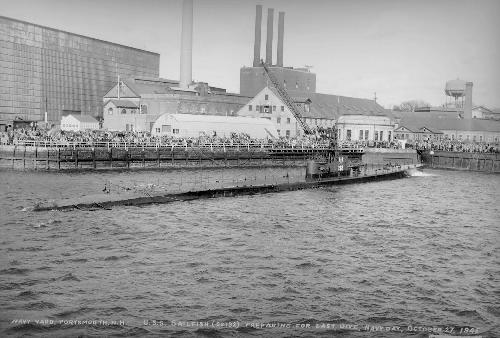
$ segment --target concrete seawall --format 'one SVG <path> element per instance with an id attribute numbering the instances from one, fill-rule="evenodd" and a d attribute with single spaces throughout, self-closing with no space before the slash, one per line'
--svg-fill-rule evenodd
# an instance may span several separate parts
<path id="1" fill-rule="evenodd" d="M 476 171 L 495 173 L 500 173 L 500 154 L 494 153 L 478 153 L 458 152 L 436 151 L 432 154 L 428 152 L 422 153 L 422 160 L 425 166 L 432 168 Z"/>

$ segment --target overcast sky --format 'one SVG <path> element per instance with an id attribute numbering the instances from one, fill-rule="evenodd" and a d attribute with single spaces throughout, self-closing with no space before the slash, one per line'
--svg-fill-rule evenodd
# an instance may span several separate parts
<path id="1" fill-rule="evenodd" d="M 310 64 L 317 75 L 317 92 L 367 98 L 372 98 L 377 92 L 378 102 L 387 107 L 412 99 L 421 99 L 437 106 L 445 101 L 444 88 L 446 80 L 460 78 L 474 82 L 473 102 L 491 107 L 500 107 L 500 1 L 496 0 L 307 0 L 271 0 L 267 1 L 239 0 L 194 0 L 193 78 L 239 93 L 239 70 L 241 66 L 251 66 L 253 55 L 255 4 L 264 5 L 262 33 L 262 57 L 265 58 L 265 43 L 267 8 L 275 8 L 275 26 L 277 26 L 277 11 L 285 11 L 284 62 L 286 66 L 302 67 Z M 160 77 L 178 80 L 182 0 L 0 0 L 0 15 L 19 19 L 72 32 L 160 53 Z M 274 61 L 277 33 L 275 28 Z"/>

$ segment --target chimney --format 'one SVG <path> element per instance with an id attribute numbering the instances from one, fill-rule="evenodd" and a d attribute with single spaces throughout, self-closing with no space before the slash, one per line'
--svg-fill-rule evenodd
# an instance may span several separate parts
<path id="1" fill-rule="evenodd" d="M 261 41 L 261 37 L 262 15 L 262 5 L 257 5 L 256 8 L 255 29 L 254 55 L 253 66 L 257 68 L 260 64 Z"/>
<path id="2" fill-rule="evenodd" d="M 466 82 L 465 94 L 464 111 L 464 119 L 472 119 L 472 91 L 473 83 L 471 82 Z"/>
<path id="3" fill-rule="evenodd" d="M 285 13 L 283 12 L 279 12 L 278 25 L 278 35 L 277 56 L 277 66 L 282 67 L 283 67 L 283 49 L 284 29 L 284 17 Z"/>
<path id="4" fill-rule="evenodd" d="M 180 80 L 179 87 L 183 88 L 187 88 L 191 84 L 192 80 L 192 45 L 193 23 L 193 0 L 184 0 L 183 3 L 182 26 L 181 47 L 180 72 Z"/>
<path id="5" fill-rule="evenodd" d="M 274 9 L 270 8 L 268 9 L 267 22 L 267 30 L 266 51 L 266 64 L 271 65 L 272 65 L 272 50 L 273 30 L 273 23 Z"/>

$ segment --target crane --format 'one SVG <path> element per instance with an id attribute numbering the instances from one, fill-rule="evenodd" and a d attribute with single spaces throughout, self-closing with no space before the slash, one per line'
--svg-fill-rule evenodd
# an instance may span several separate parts
<path id="1" fill-rule="evenodd" d="M 302 116 L 297 106 L 293 100 L 288 94 L 286 90 L 280 83 L 277 79 L 270 71 L 268 67 L 265 62 L 261 61 L 261 64 L 264 69 L 267 76 L 277 91 L 282 100 L 288 108 L 304 130 L 305 134 L 313 134 L 313 132 Z"/>

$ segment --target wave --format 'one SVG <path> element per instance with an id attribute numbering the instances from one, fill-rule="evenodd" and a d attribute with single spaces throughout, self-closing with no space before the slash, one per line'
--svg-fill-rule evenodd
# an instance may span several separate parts
<path id="1" fill-rule="evenodd" d="M 22 268 L 10 268 L 6 269 L 0 270 L 0 275 L 26 275 L 31 271 L 30 269 Z"/>
<path id="2" fill-rule="evenodd" d="M 433 177 L 438 176 L 438 175 L 425 172 L 415 169 L 410 169 L 406 171 L 409 176 L 414 177 Z"/>

